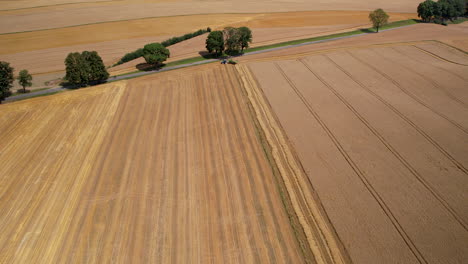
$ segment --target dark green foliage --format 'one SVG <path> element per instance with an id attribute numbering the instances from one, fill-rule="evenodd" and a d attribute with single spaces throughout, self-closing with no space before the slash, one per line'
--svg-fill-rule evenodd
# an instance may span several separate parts
<path id="1" fill-rule="evenodd" d="M 427 22 L 431 21 L 436 18 L 439 17 L 440 13 L 439 7 L 438 3 L 435 2 L 431 0 L 427 0 L 419 4 L 417 9 L 418 15 L 423 21 Z"/>
<path id="2" fill-rule="evenodd" d="M 211 31 L 211 30 L 212 29 L 208 28 L 205 30 L 201 29 L 195 32 L 186 34 L 182 36 L 174 37 L 166 40 L 160 43 L 165 47 L 167 47 L 175 44 L 195 37 Z M 143 49 L 141 48 L 137 50 L 129 53 L 128 53 L 121 58 L 114 66 L 120 65 L 127 62 L 131 61 L 144 56 Z"/>
<path id="3" fill-rule="evenodd" d="M 223 32 L 221 31 L 211 31 L 206 40 L 206 47 L 209 53 L 215 52 L 217 54 L 222 54 L 222 53 L 224 50 L 224 43 Z"/>
<path id="4" fill-rule="evenodd" d="M 164 46 L 167 47 L 183 41 L 186 40 L 190 39 L 203 34 L 210 31 L 208 31 L 209 28 L 206 30 L 201 29 L 195 32 L 186 34 L 182 36 L 176 37 L 171 38 L 160 43 Z"/>
<path id="5" fill-rule="evenodd" d="M 239 38 L 241 49 L 242 52 L 244 49 L 249 47 L 249 43 L 252 43 L 252 34 L 251 30 L 247 27 L 241 27 L 238 29 L 240 37 Z"/>
<path id="6" fill-rule="evenodd" d="M 21 70 L 19 74 L 18 79 L 19 84 L 23 87 L 23 93 L 26 93 L 26 87 L 31 87 L 32 85 L 32 77 L 28 72 L 27 70 Z"/>
<path id="7" fill-rule="evenodd" d="M 7 97 L 11 95 L 10 89 L 14 80 L 13 72 L 14 70 L 10 65 L 10 64 L 6 62 L 0 61 L 0 103 Z"/>
<path id="8" fill-rule="evenodd" d="M 389 17 L 387 13 L 383 10 L 381 9 L 377 9 L 375 10 L 369 14 L 369 18 L 377 32 L 379 32 L 379 28 L 387 24 L 388 22 Z"/>
<path id="9" fill-rule="evenodd" d="M 418 11 L 418 16 L 422 18 L 426 22 L 434 21 L 435 23 L 442 24 L 446 25 L 445 20 L 452 20 L 455 18 L 460 17 L 466 14 L 467 8 L 467 4 L 466 0 L 439 0 L 437 3 L 431 0 L 427 0 L 419 4 L 417 11 Z"/>
<path id="10" fill-rule="evenodd" d="M 223 32 L 224 36 L 225 48 L 228 54 L 229 53 L 235 53 L 235 52 L 240 50 L 241 48 L 240 37 L 240 33 L 238 28 L 228 27 L 226 28 L 225 28 Z"/>
<path id="11" fill-rule="evenodd" d="M 100 56 L 94 51 L 91 52 L 85 51 L 81 54 L 77 52 L 69 54 L 65 60 L 66 70 L 66 74 L 65 78 L 69 84 L 81 86 L 85 86 L 90 84 L 101 83 L 105 81 L 109 76 L 109 75 Z"/>
<path id="12" fill-rule="evenodd" d="M 139 58 L 143 56 L 143 49 L 141 48 L 133 52 L 128 53 L 121 58 L 116 64 L 117 65 L 119 65 L 133 60 Z"/>
<path id="13" fill-rule="evenodd" d="M 438 3 L 439 8 L 440 12 L 440 18 L 442 19 L 442 23 L 443 22 L 448 19 L 451 19 L 455 17 L 457 13 L 455 7 L 448 1 L 444 0 L 440 0 Z"/>
<path id="14" fill-rule="evenodd" d="M 70 84 L 74 85 L 85 86 L 89 82 L 88 77 L 88 66 L 83 57 L 78 51 L 73 53 L 69 53 L 65 60 L 66 72 L 65 78 Z"/>
<path id="15" fill-rule="evenodd" d="M 252 34 L 251 30 L 247 27 L 233 28 L 235 27 L 227 27 L 222 31 L 214 31 L 210 33 L 206 41 L 206 47 L 209 53 L 214 52 L 219 55 L 225 50 L 226 54 L 233 55 L 237 55 L 242 53 L 244 49 L 249 47 L 249 45 L 252 41 Z"/>
<path id="16" fill-rule="evenodd" d="M 167 59 L 170 55 L 170 51 L 161 44 L 159 43 L 154 43 L 150 44 L 146 44 L 143 50 L 144 55 L 143 56 L 148 64 L 157 65 L 159 65 Z"/>
<path id="17" fill-rule="evenodd" d="M 108 79 L 109 75 L 104 64 L 102 59 L 98 54 L 96 51 L 83 51 L 82 55 L 87 64 L 88 74 L 88 81 L 91 83 L 101 83 Z"/>

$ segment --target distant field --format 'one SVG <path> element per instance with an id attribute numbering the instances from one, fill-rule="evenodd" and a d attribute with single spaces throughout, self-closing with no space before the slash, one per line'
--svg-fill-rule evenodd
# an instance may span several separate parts
<path id="1" fill-rule="evenodd" d="M 0 33 L 26 31 L 103 22 L 127 20 L 156 17 L 204 14 L 245 13 L 260 13 L 310 11 L 332 11 L 336 10 L 355 11 L 368 11 L 378 8 L 382 8 L 390 12 L 415 13 L 419 0 L 398 0 L 394 1 L 374 0 L 337 0 L 333 1 L 303 0 L 287 0 L 271 1 L 265 0 L 255 1 L 241 0 L 234 2 L 226 0 L 216 1 L 197 0 L 193 1 L 181 0 L 168 1 L 150 0 L 125 0 L 123 1 L 106 1 L 94 3 L 87 2 L 68 5 L 52 5 L 48 7 L 35 8 L 7 11 L 0 11 Z M 2 10 L 35 6 L 43 6 L 44 1 L 27 0 L 25 1 L 2 1 Z"/>
<path id="2" fill-rule="evenodd" d="M 467 240 L 468 214 L 466 186 L 468 179 L 468 55 L 441 44 L 427 42 L 411 45 L 392 45 L 350 49 L 281 58 L 270 57 L 259 62 L 239 64 L 252 72 L 252 90 L 261 89 L 284 130 L 292 145 L 337 233 L 354 263 L 461 263 L 468 258 Z"/>
<path id="3" fill-rule="evenodd" d="M 258 139 L 234 68 L 221 67 L 217 65 L 162 74 L 3 105 L 0 105 L 0 198 L 0 230 L 0 263 L 233 263 L 304 263 L 304 258 L 285 210 L 276 182 Z"/>

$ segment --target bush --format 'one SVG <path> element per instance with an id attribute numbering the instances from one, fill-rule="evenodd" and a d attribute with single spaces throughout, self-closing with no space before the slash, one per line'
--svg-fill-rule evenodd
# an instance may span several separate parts
<path id="1" fill-rule="evenodd" d="M 230 64 L 234 64 L 233 65 L 237 64 L 237 62 L 231 59 L 227 62 Z"/>
<path id="2" fill-rule="evenodd" d="M 175 44 L 195 37 L 211 31 L 211 30 L 212 29 L 208 28 L 205 30 L 201 29 L 197 31 L 192 33 L 188 33 L 182 36 L 174 37 L 173 37 L 162 42 L 160 43 L 165 47 L 167 47 Z M 133 52 L 128 53 L 121 58 L 114 66 L 120 65 L 127 62 L 137 59 L 144 56 L 143 49 L 141 48 Z"/>

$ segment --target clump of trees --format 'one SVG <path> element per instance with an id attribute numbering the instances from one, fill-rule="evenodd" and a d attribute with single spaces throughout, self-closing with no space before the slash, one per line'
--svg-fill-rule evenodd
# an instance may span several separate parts
<path id="1" fill-rule="evenodd" d="M 73 85 L 77 85 L 81 87 L 89 85 L 103 83 L 108 79 L 109 75 L 101 58 L 96 51 L 85 51 L 81 53 L 77 52 L 68 54 L 65 60 L 66 72 L 65 79 L 68 83 Z"/>
<path id="2" fill-rule="evenodd" d="M 417 9 L 418 15 L 423 21 L 428 22 L 433 22 L 445 24 L 445 20 L 452 20 L 467 14 L 467 4 L 466 0 L 440 0 L 436 2 L 432 0 L 427 0 L 420 3 Z"/>
<path id="3" fill-rule="evenodd" d="M 252 34 L 251 30 L 247 27 L 233 28 L 235 27 L 227 27 L 222 31 L 211 31 L 206 40 L 206 48 L 210 54 L 214 52 L 217 55 L 222 55 L 223 51 L 229 54 L 233 54 L 242 53 L 249 45 L 252 41 Z"/>
<path id="4" fill-rule="evenodd" d="M 19 92 L 27 93 L 26 87 L 31 87 L 32 85 L 32 77 L 27 70 L 21 70 L 19 74 L 18 79 L 19 84 L 23 87 L 23 88 L 22 92 L 20 89 Z"/>
<path id="5" fill-rule="evenodd" d="M 388 23 L 389 16 L 384 10 L 380 9 L 377 9 L 375 10 L 369 14 L 369 18 L 372 23 L 374 28 L 376 28 L 376 32 L 378 33 L 380 28 Z"/>
<path id="6" fill-rule="evenodd" d="M 188 33 L 182 36 L 173 37 L 162 42 L 160 43 L 165 47 L 167 47 L 183 41 L 186 40 L 190 39 L 208 32 L 211 32 L 211 28 L 208 27 L 207 29 L 201 29 L 192 33 Z M 113 66 L 116 66 L 136 59 L 144 56 L 143 49 L 143 47 L 132 52 L 126 54 Z"/>
<path id="7" fill-rule="evenodd" d="M 225 48 L 224 43 L 223 32 L 221 31 L 211 31 L 206 40 L 206 47 L 209 53 L 215 52 L 217 55 L 221 55 L 223 52 Z"/>
<path id="8" fill-rule="evenodd" d="M 161 44 L 159 43 L 151 43 L 153 44 L 148 44 L 144 46 L 143 51 L 143 56 L 146 62 L 151 65 L 158 66 L 163 63 L 166 59 L 170 57 L 170 51 Z"/>
<path id="9" fill-rule="evenodd" d="M 11 95 L 11 93 L 10 89 L 14 80 L 13 69 L 8 62 L 0 61 L 0 103 L 7 97 Z"/>

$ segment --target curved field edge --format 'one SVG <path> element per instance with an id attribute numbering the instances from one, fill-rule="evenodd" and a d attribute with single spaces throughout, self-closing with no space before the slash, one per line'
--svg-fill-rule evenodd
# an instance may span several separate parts
<path id="1" fill-rule="evenodd" d="M 235 65 L 241 81 L 241 88 L 248 100 L 248 108 L 257 131 L 257 135 L 272 169 L 285 207 L 290 219 L 291 224 L 305 257 L 306 263 L 351 263 L 350 257 L 329 220 L 317 195 L 307 177 L 301 164 L 280 124 L 250 71 L 246 65 Z"/>

